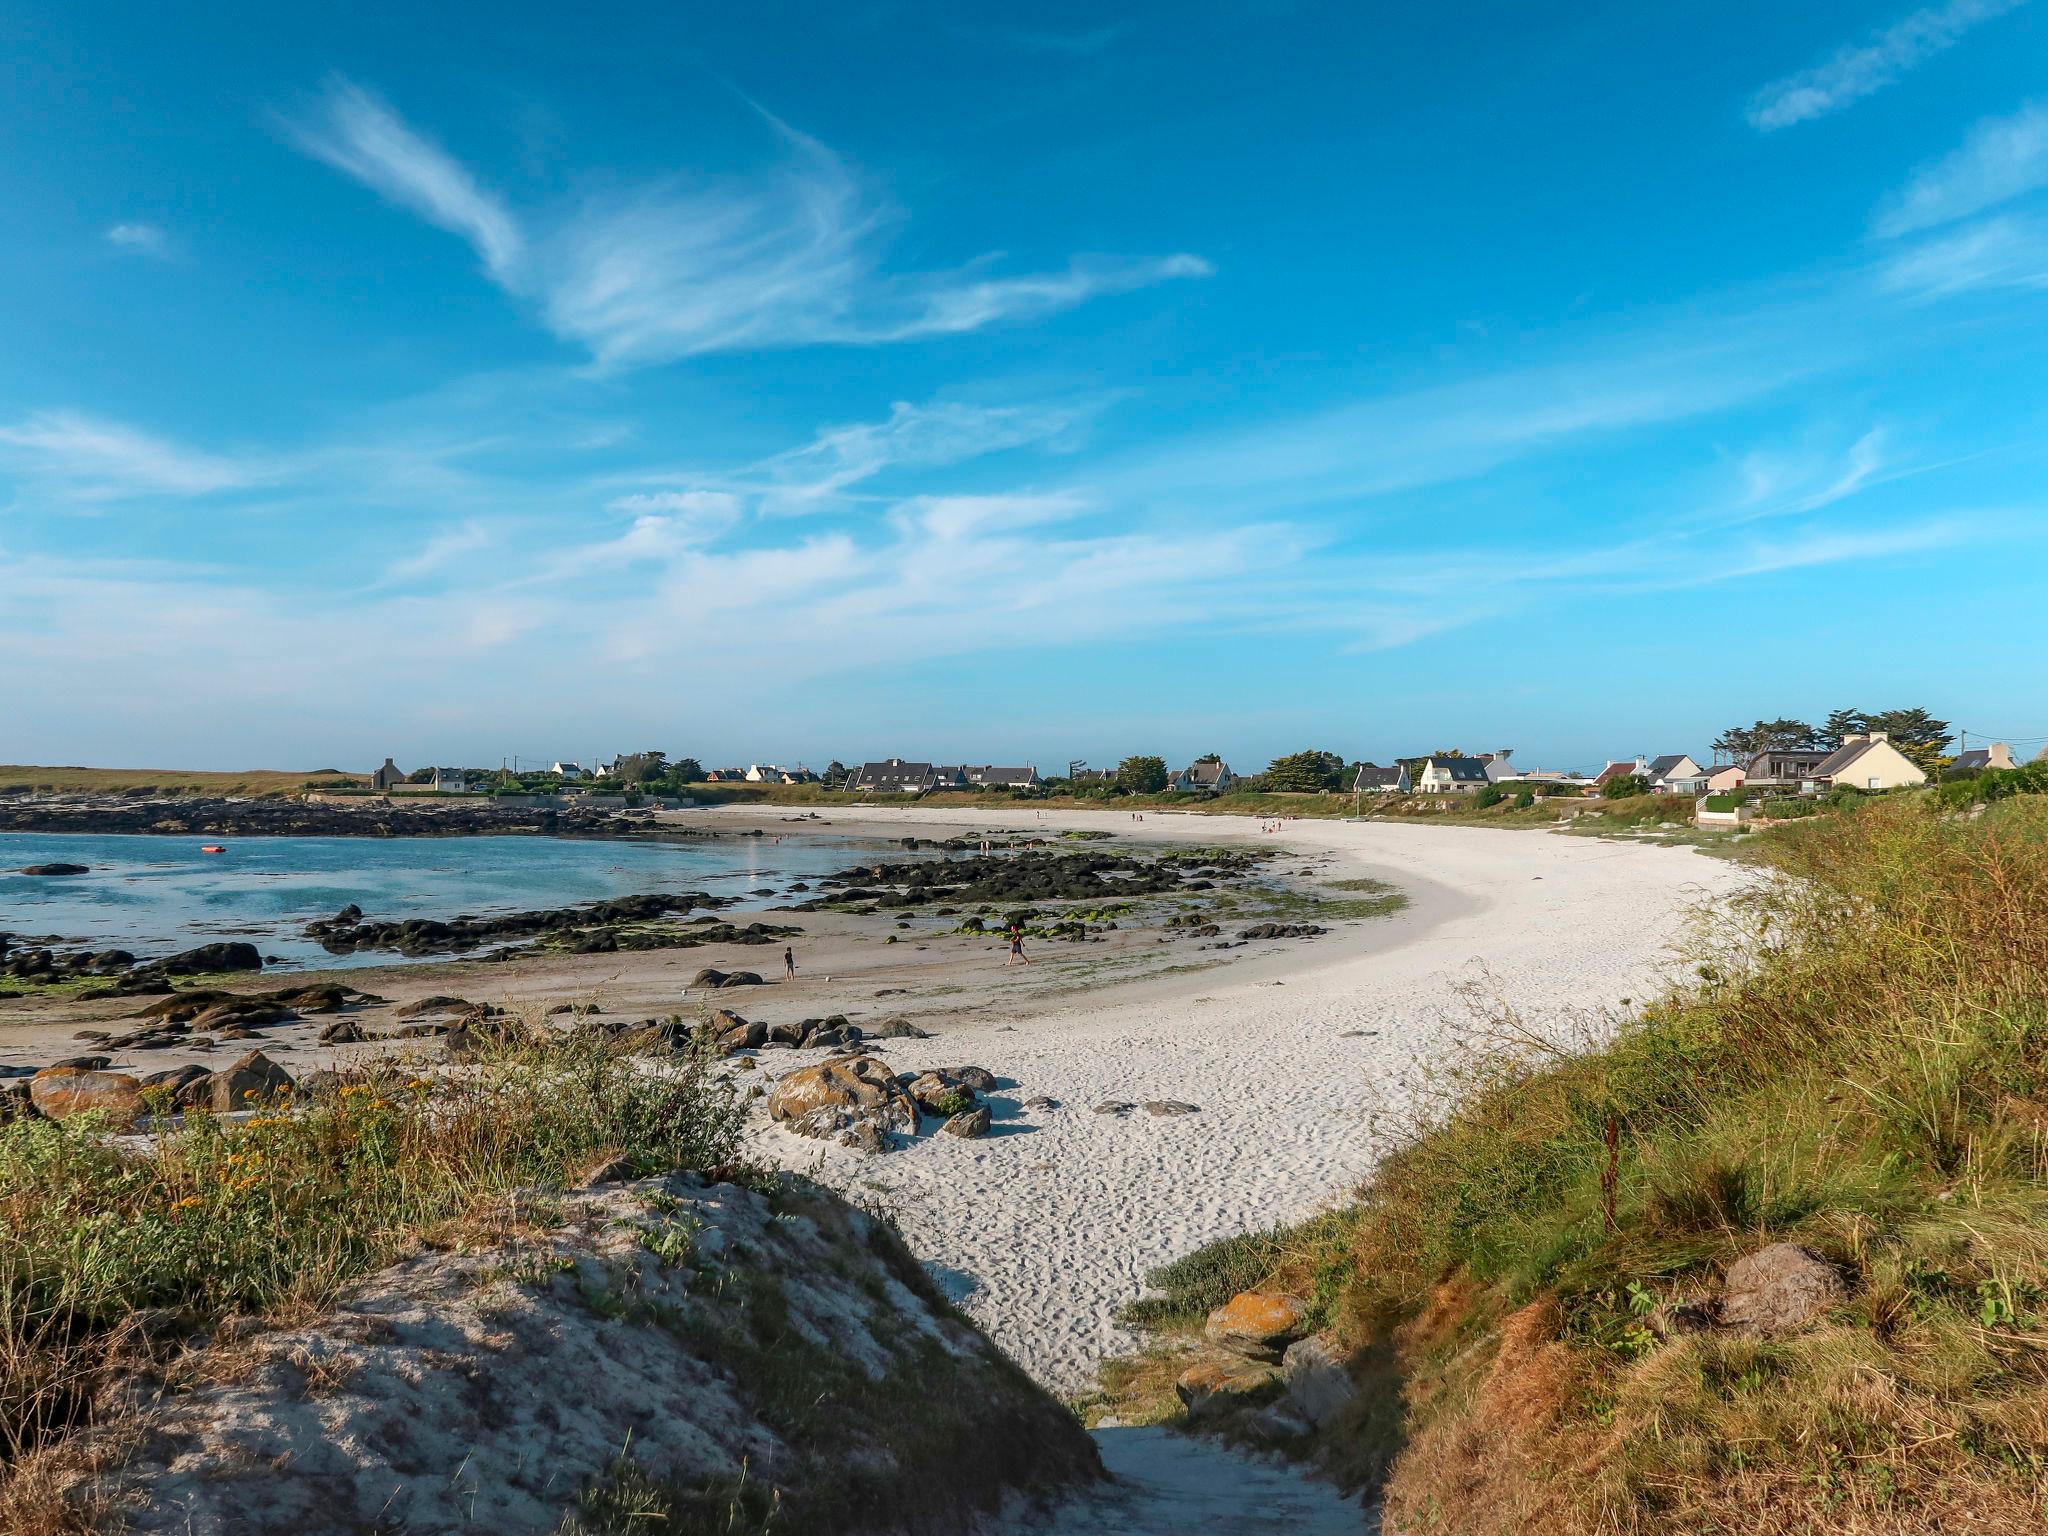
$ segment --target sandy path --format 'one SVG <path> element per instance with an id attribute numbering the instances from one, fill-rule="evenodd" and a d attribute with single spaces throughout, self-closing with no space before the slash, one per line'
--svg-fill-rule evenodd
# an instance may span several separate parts
<path id="1" fill-rule="evenodd" d="M 899 1068 L 974 1062 L 1017 1085 L 1000 1096 L 998 1132 L 977 1143 L 941 1137 L 878 1159 L 798 1140 L 764 1125 L 755 1135 L 762 1154 L 810 1171 L 887 1212 L 972 1316 L 1043 1383 L 1069 1393 L 1089 1384 L 1097 1360 L 1136 1342 L 1112 1317 L 1153 1268 L 1216 1238 L 1304 1216 L 1356 1184 L 1385 1144 L 1373 1111 L 1398 1103 L 1404 1079 L 1444 1049 L 1452 1029 L 1470 1016 L 1463 988 L 1477 985 L 1538 1025 L 1646 993 L 1697 902 L 1738 882 L 1736 869 L 1690 851 L 1545 834 L 1390 824 L 1297 822 L 1276 838 L 1234 818 L 1149 816 L 1141 827 L 1120 813 L 976 815 L 972 825 L 1055 829 L 1086 824 L 1152 840 L 1273 843 L 1328 863 L 1321 876 L 1382 875 L 1411 893 L 1408 911 L 1221 972 L 1158 977 L 1117 988 L 1095 1003 L 1068 996 L 954 1022 L 934 1040 L 891 1042 L 886 1055 Z M 1091 1106 L 1110 1100 L 1186 1100 L 1201 1111 L 1178 1119 L 1094 1114 Z M 965 818 L 903 809 L 863 815 L 863 821 L 958 826 Z M 1058 1110 L 1023 1110 L 1021 1100 L 1042 1093 L 1062 1101 Z"/>

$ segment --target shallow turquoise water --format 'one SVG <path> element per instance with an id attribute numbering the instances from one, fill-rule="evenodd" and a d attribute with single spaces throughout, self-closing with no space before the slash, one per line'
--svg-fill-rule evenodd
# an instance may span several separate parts
<path id="1" fill-rule="evenodd" d="M 450 917 L 561 906 L 631 893 L 706 890 L 756 908 L 778 902 L 792 881 L 809 880 L 873 856 L 880 846 L 870 841 L 814 835 L 641 843 L 536 837 L 366 838 L 23 834 L 0 834 L 0 929 L 157 953 L 222 938 L 245 938 L 288 963 L 327 965 L 392 964 L 390 954 L 332 957 L 299 933 L 305 923 L 354 902 L 373 918 Z M 90 875 L 32 878 L 16 873 L 22 866 L 57 862 L 88 865 Z M 226 843 L 220 856 L 199 851 L 210 840 Z"/>

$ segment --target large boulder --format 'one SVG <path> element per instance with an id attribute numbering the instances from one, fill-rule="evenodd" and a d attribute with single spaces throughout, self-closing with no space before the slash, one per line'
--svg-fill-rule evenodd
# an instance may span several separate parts
<path id="1" fill-rule="evenodd" d="M 22 867 L 19 872 L 24 875 L 50 877 L 83 875 L 91 872 L 89 866 L 74 863 L 60 862 L 52 862 Z"/>
<path id="2" fill-rule="evenodd" d="M 1208 1315 L 1204 1333 L 1211 1342 L 1231 1352 L 1255 1360 L 1278 1360 L 1289 1346 L 1304 1336 L 1308 1306 L 1301 1299 L 1271 1292 L 1251 1291 L 1240 1293 Z"/>
<path id="3" fill-rule="evenodd" d="M 1763 1337 L 1773 1337 L 1800 1330 L 1846 1299 L 1849 1290 L 1838 1268 L 1802 1245 L 1777 1242 L 1739 1260 L 1727 1270 L 1716 1319 L 1722 1329 Z"/>
<path id="4" fill-rule="evenodd" d="M 290 1093 L 294 1085 L 292 1077 L 259 1051 L 251 1051 L 238 1059 L 228 1067 L 212 1074 L 209 1080 L 207 1103 L 217 1113 L 254 1108 L 274 1101 Z"/>
<path id="5" fill-rule="evenodd" d="M 849 1144 L 886 1146 L 891 1134 L 914 1134 L 918 1124 L 918 1106 L 886 1065 L 878 1058 L 863 1055 L 835 1058 L 785 1075 L 777 1081 L 767 1100 L 770 1118 L 801 1134 L 823 1138 L 853 1139 Z"/>
<path id="6" fill-rule="evenodd" d="M 69 1066 L 52 1066 L 37 1073 L 29 1082 L 29 1100 L 40 1114 L 54 1121 L 96 1112 L 105 1114 L 112 1125 L 126 1129 L 145 1113 L 141 1081 L 131 1074 Z"/>
<path id="7" fill-rule="evenodd" d="M 936 1115 L 949 1117 L 973 1108 L 978 1101 L 974 1089 L 950 1072 L 934 1069 L 911 1077 L 905 1086 L 908 1093 L 922 1111 Z"/>
<path id="8" fill-rule="evenodd" d="M 991 1128 L 992 1120 L 991 1112 L 985 1104 L 970 1110 L 953 1115 L 945 1121 L 941 1128 L 943 1133 L 966 1139 L 976 1139 L 986 1136 Z"/>
<path id="9" fill-rule="evenodd" d="M 262 953 L 252 944 L 240 940 L 207 944 L 183 951 L 153 963 L 150 968 L 164 975 L 191 975 L 233 971 L 254 971 L 263 968 Z"/>

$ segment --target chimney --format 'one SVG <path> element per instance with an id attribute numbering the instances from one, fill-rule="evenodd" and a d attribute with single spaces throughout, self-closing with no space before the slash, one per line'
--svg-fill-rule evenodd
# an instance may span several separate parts
<path id="1" fill-rule="evenodd" d="M 1888 742 L 1888 732 L 1882 731 L 1873 731 L 1868 733 L 1866 740 L 1872 744 Z"/>
<path id="2" fill-rule="evenodd" d="M 1506 763 L 1511 757 L 1512 749 L 1497 749 L 1494 755 L 1495 760 L 1502 763 Z"/>

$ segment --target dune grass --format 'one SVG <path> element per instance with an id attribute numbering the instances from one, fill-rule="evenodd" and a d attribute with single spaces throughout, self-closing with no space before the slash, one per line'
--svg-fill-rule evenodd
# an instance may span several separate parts
<path id="1" fill-rule="evenodd" d="M 98 1393 L 135 1343 L 140 1324 L 193 1328 L 243 1313 L 288 1318 L 319 1308 L 348 1283 L 418 1244 L 528 1226 L 545 1217 L 546 1191 L 568 1187 L 602 1164 L 640 1173 L 728 1165 L 736 1155 L 744 1107 L 697 1059 L 659 1076 L 640 1070 L 599 1037 L 510 1030 L 471 1067 L 429 1080 L 402 1061 L 385 1061 L 317 1084 L 291 1104 L 246 1119 L 193 1113 L 144 1150 L 112 1141 L 94 1120 L 19 1120 L 0 1127 L 0 1528 L 7 1527 L 18 1467 L 90 1422 Z"/>
<path id="2" fill-rule="evenodd" d="M 1701 942 L 1693 981 L 1564 1050 L 1500 1018 L 1485 1043 L 1431 1085 L 1405 1138 L 1351 1205 L 1307 1225 L 1183 1262 L 1150 1321 L 1182 1319 L 1254 1272 L 1313 1299 L 1320 1321 L 1351 1347 L 1368 1391 L 1320 1450 L 1342 1473 L 1383 1484 L 1391 1521 L 1411 1533 L 2038 1530 L 2048 1481 L 2048 803 L 2010 800 L 1967 818 L 1903 797 L 1773 831 L 1756 841 L 1773 874 L 1737 901 L 1729 926 Z M 1708 1294 L 1727 1262 L 1777 1239 L 1803 1243 L 1842 1267 L 1851 1299 L 1819 1327 L 1774 1341 L 1710 1334 L 1663 1338 L 1647 1324 L 1658 1307 Z"/>
<path id="3" fill-rule="evenodd" d="M 109 769 L 66 766 L 0 765 L 0 792 L 81 793 L 142 796 L 151 795 L 262 797 L 296 795 L 312 780 L 363 779 L 363 775 L 342 774 L 334 770 L 298 771 L 251 770 L 222 772 L 198 770 Z"/>

